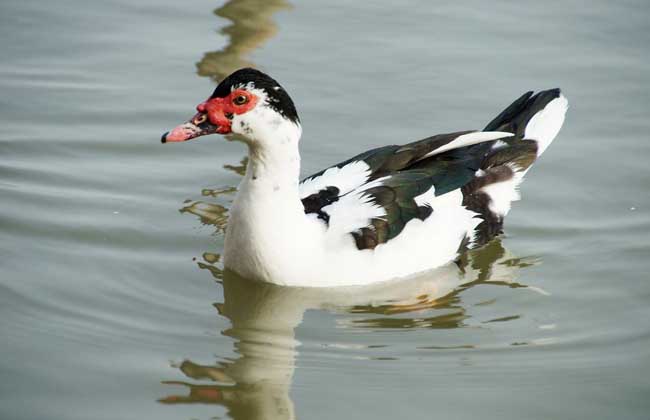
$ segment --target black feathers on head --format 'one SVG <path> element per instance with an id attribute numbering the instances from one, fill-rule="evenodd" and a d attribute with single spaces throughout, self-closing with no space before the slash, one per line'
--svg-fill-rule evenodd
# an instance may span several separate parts
<path id="1" fill-rule="evenodd" d="M 261 89 L 266 93 L 268 100 L 268 106 L 286 118 L 295 123 L 299 123 L 299 118 L 293 102 L 289 95 L 277 81 L 261 71 L 251 68 L 244 68 L 234 72 L 220 82 L 211 96 L 211 98 L 222 98 L 228 96 L 231 92 L 233 87 L 244 86 L 250 83 L 255 89 Z"/>

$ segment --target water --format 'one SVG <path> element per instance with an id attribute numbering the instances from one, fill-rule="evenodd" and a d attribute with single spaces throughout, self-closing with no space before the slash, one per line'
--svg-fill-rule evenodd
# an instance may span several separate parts
<path id="1" fill-rule="evenodd" d="M 159 1 L 55 2 L 5 0 L 0 7 L 0 121 L 0 198 L 0 419 L 327 419 L 452 418 L 456 419 L 647 418 L 650 410 L 650 283 L 647 275 L 650 246 L 649 149 L 650 64 L 647 2 L 639 1 L 485 2 L 415 2 L 403 7 L 393 2 L 303 2 L 249 0 L 180 2 Z M 282 81 L 298 105 L 304 127 L 302 147 L 304 175 L 377 145 L 409 141 L 439 132 L 480 128 L 522 91 L 562 86 L 571 103 L 566 126 L 522 186 L 523 197 L 506 220 L 507 236 L 468 258 L 463 268 L 447 267 L 433 275 L 404 283 L 328 293 L 257 285 L 220 271 L 223 229 L 243 164 L 244 150 L 215 136 L 180 145 L 159 145 L 159 134 L 188 117 L 224 73 L 252 63 Z"/>

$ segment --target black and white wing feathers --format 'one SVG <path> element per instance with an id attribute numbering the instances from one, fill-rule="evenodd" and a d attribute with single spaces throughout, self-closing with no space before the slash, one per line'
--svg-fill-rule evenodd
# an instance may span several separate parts
<path id="1" fill-rule="evenodd" d="M 305 213 L 315 215 L 330 227 L 352 235 L 359 250 L 372 249 L 398 236 L 410 220 L 426 220 L 436 209 L 430 206 L 430 199 L 457 190 L 463 191 L 463 206 L 477 213 L 482 220 L 476 232 L 475 245 L 483 244 L 502 231 L 503 214 L 495 210 L 494 201 L 488 186 L 520 178 L 557 133 L 563 121 L 566 103 L 556 103 L 562 98 L 558 88 L 533 95 L 531 91 L 523 95 L 486 126 L 485 132 L 467 131 L 438 135 L 404 145 L 392 145 L 370 150 L 304 179 L 299 186 Z M 557 131 L 549 121 L 557 124 Z M 556 121 L 560 112 L 562 121 Z M 506 199 L 516 199 L 514 195 Z"/>

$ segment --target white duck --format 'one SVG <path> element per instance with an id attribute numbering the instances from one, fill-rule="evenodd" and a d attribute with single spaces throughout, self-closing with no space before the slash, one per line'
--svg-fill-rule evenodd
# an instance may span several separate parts
<path id="1" fill-rule="evenodd" d="M 300 167 L 299 142 L 302 130 L 295 107 L 290 97 L 277 81 L 255 69 L 245 68 L 235 72 L 222 81 L 207 100 L 197 106 L 198 113 L 190 120 L 162 136 L 162 142 L 181 142 L 212 133 L 229 134 L 248 145 L 249 163 L 231 210 L 225 241 L 224 266 L 244 277 L 282 285 L 323 287 L 365 284 L 410 276 L 438 267 L 455 260 L 464 251 L 484 244 L 502 231 L 503 219 L 518 196 L 517 187 L 532 164 L 558 134 L 569 103 L 558 89 L 524 94 L 501 113 L 481 131 L 466 131 L 438 135 L 404 145 L 390 145 L 368 151 L 299 181 Z"/>

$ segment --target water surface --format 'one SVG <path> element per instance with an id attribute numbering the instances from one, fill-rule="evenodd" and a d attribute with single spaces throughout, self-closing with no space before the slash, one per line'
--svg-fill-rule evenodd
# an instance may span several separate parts
<path id="1" fill-rule="evenodd" d="M 0 7 L 0 122 L 0 338 L 0 419 L 329 419 L 452 418 L 456 419 L 647 418 L 650 407 L 650 284 L 648 277 L 650 246 L 649 154 L 650 56 L 649 6 L 644 1 L 482 2 L 413 2 L 404 7 L 392 2 L 195 1 L 190 4 L 166 1 L 44 2 L 5 0 Z M 306 175 L 371 147 L 418 139 L 434 133 L 480 128 L 523 91 L 561 86 L 572 104 L 564 129 L 523 183 L 522 198 L 506 220 L 506 236 L 455 265 L 409 282 L 328 293 L 254 284 L 222 271 L 219 259 L 228 209 L 246 161 L 244 148 L 214 136 L 179 145 L 160 146 L 159 134 L 187 118 L 223 75 L 242 65 L 255 65 L 280 80 L 296 101 L 303 123 L 303 171 Z"/>

